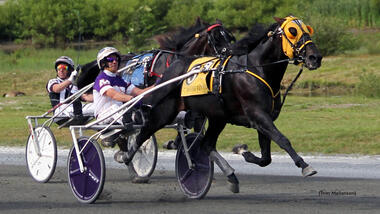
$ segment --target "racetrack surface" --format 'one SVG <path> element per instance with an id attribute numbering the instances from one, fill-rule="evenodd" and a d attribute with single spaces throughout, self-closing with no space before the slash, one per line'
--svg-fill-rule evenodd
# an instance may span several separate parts
<path id="1" fill-rule="evenodd" d="M 378 213 L 380 209 L 380 179 L 368 178 L 373 175 L 377 176 L 378 172 L 367 175 L 355 175 L 355 170 L 359 170 L 360 174 L 376 169 L 379 164 L 378 157 L 370 156 L 364 157 L 342 156 L 334 158 L 330 156 L 304 157 L 320 173 L 310 178 L 304 178 L 288 157 L 279 155 L 273 156 L 273 162 L 270 167 L 262 168 L 249 164 L 247 170 L 243 161 L 240 156 L 222 153 L 236 170 L 237 175 L 240 181 L 240 193 L 236 194 L 231 193 L 226 187 L 226 178 L 217 171 L 209 193 L 201 200 L 188 199 L 182 194 L 173 171 L 174 167 L 170 168 L 173 163 L 173 152 L 160 153 L 157 168 L 148 184 L 131 184 L 126 166 L 113 163 L 111 156 L 113 151 L 105 151 L 107 171 L 103 197 L 94 204 L 80 204 L 71 193 L 67 180 L 64 151 L 60 151 L 58 167 L 53 177 L 49 183 L 43 184 L 35 182 L 28 173 L 22 153 L 11 150 L 4 151 L 4 147 L 0 155 L 0 213 L 79 213 L 83 214 L 90 213 L 216 213 L 360 213 Z M 286 173 L 276 170 L 282 168 Z M 276 173 L 269 174 L 270 170 Z M 170 162 L 167 167 L 165 162 Z M 244 165 L 240 169 L 238 165 Z M 351 164 L 349 160 L 354 160 Z M 338 168 L 343 165 L 343 169 Z"/>

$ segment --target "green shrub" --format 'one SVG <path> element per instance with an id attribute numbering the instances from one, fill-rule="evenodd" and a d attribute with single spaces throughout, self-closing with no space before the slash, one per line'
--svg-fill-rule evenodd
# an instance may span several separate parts
<path id="1" fill-rule="evenodd" d="M 373 73 L 372 72 L 368 73 L 364 70 L 362 74 L 360 75 L 359 80 L 360 80 L 358 84 L 357 84 L 355 88 L 358 95 L 361 95 L 367 97 L 374 97 L 379 98 L 380 96 L 380 76 L 377 75 Z"/>
<path id="2" fill-rule="evenodd" d="M 377 41 L 377 42 L 373 44 L 368 46 L 368 53 L 371 54 L 375 55 L 376 54 L 380 54 L 380 41 Z"/>
<path id="3" fill-rule="evenodd" d="M 165 22 L 168 23 L 168 27 L 176 27 L 189 26 L 193 24 L 197 17 L 202 17 L 204 20 L 207 15 L 208 10 L 213 7 L 212 1 L 208 0 L 185 0 L 187 1 L 179 0 L 173 0 L 168 11 L 164 18 Z"/>
<path id="4" fill-rule="evenodd" d="M 352 50 L 358 48 L 360 43 L 357 40 L 352 33 L 348 31 L 342 23 L 340 19 L 331 17 L 312 17 L 308 23 L 314 28 L 315 32 L 314 37 L 313 35 L 313 40 L 317 45 L 323 56 L 338 54 L 343 53 L 347 50 Z"/>
<path id="5" fill-rule="evenodd" d="M 324 55 L 340 54 L 347 50 L 356 50 L 359 44 L 346 29 L 351 28 L 359 29 L 366 28 L 380 28 L 380 0 L 339 0 L 331 1 L 323 0 L 303 1 L 289 0 L 285 1 L 277 0 L 269 0 L 265 1 L 257 0 L 183 0 L 87 0 L 83 1 L 73 0 L 7 0 L 4 4 L 0 4 L 0 41 L 32 41 L 35 47 L 45 46 L 52 47 L 67 47 L 67 43 L 76 42 L 80 34 L 84 40 L 94 40 L 98 41 L 111 40 L 122 43 L 127 41 L 136 50 L 150 45 L 149 40 L 152 36 L 169 31 L 178 26 L 188 26 L 194 23 L 195 18 L 199 17 L 211 23 L 217 18 L 223 21 L 226 27 L 234 31 L 245 31 L 257 22 L 266 24 L 273 23 L 273 16 L 283 17 L 292 13 L 314 27 L 316 32 L 314 39 Z M 365 47 L 368 53 L 379 53 L 379 43 Z"/>
<path id="6" fill-rule="evenodd" d="M 264 3 L 260 0 L 241 0 L 237 1 L 225 0 L 219 0 L 214 2 L 214 8 L 210 9 L 207 15 L 210 19 L 211 17 L 220 19 L 223 21 L 224 25 L 231 29 L 239 29 L 250 28 L 253 24 L 258 23 L 273 23 L 274 21 L 272 17 L 276 15 L 276 8 L 283 4 L 278 0 L 268 0 Z"/>
<path id="7" fill-rule="evenodd" d="M 133 16 L 128 24 L 127 34 L 128 38 L 128 45 L 130 45 L 134 51 L 139 51 L 146 50 L 147 48 L 152 46 L 152 40 L 148 40 L 154 36 L 154 35 L 159 34 L 167 30 L 167 24 L 163 18 L 166 13 L 171 2 L 168 0 L 155 0 L 157 1 L 149 0 L 144 0 L 139 2 L 139 4 L 135 5 Z"/>

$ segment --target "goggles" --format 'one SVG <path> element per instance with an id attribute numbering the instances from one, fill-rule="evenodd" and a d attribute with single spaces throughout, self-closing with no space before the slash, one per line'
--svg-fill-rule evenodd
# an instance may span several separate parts
<path id="1" fill-rule="evenodd" d="M 118 62 L 118 58 L 116 57 L 106 57 L 106 62 L 114 62 L 114 61 Z"/>
<path id="2" fill-rule="evenodd" d="M 57 66 L 57 70 L 62 71 L 68 71 L 68 65 L 61 64 Z"/>

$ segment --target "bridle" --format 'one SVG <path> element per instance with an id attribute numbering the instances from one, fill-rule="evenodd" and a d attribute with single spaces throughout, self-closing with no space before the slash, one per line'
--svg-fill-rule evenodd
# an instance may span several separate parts
<path id="1" fill-rule="evenodd" d="M 288 16 L 284 22 L 273 32 L 269 32 L 267 36 L 272 36 L 269 34 L 276 35 L 281 35 L 279 36 L 286 39 L 282 39 L 282 45 L 283 51 L 285 55 L 289 57 L 289 59 L 297 58 L 302 57 L 301 54 L 305 49 L 304 49 L 307 44 L 312 43 L 311 37 L 309 36 L 313 33 L 313 29 L 309 26 L 307 26 L 301 22 L 298 18 L 292 16 Z M 290 31 L 290 28 L 299 28 L 295 30 L 301 30 L 302 34 L 300 37 L 296 34 L 297 35 L 292 35 Z M 287 46 L 290 45 L 291 49 Z"/>
<path id="2" fill-rule="evenodd" d="M 185 43 L 184 47 L 194 45 L 192 44 L 198 42 L 198 39 L 207 36 L 207 41 L 210 47 L 212 47 L 215 53 L 214 55 L 221 57 L 230 54 L 230 50 L 226 47 L 225 47 L 220 51 L 218 51 L 217 47 L 217 43 L 215 38 L 213 34 L 212 35 L 212 30 L 216 28 L 221 28 L 220 31 L 221 34 L 226 43 L 227 44 L 228 44 L 232 41 L 236 41 L 235 37 L 233 36 L 231 32 L 224 28 L 222 24 L 218 23 L 217 23 L 210 26 L 205 29 L 200 30 L 199 32 L 194 34 L 194 38 L 196 38 L 195 40 L 191 39 Z M 157 49 L 158 53 L 154 58 L 152 64 L 152 66 L 149 72 L 150 77 L 151 76 L 156 76 L 160 78 L 162 78 L 162 74 L 158 74 L 154 72 L 153 72 L 156 62 L 161 54 L 164 53 L 170 54 L 170 56 L 176 55 L 185 56 L 187 56 L 180 52 L 174 51 L 165 50 Z M 205 46 L 205 47 L 202 54 L 198 55 L 193 55 L 192 57 L 196 56 L 199 57 L 203 56 L 206 51 L 207 46 Z M 166 60 L 166 67 L 170 67 L 169 56 Z"/>
<path id="3" fill-rule="evenodd" d="M 235 37 L 233 36 L 231 32 L 224 28 L 222 24 L 218 23 L 217 23 L 210 26 L 204 31 L 201 32 L 194 35 L 195 38 L 200 38 L 204 36 L 207 36 L 207 41 L 210 47 L 212 47 L 214 51 L 216 56 L 224 56 L 230 54 L 230 50 L 226 47 L 225 46 L 222 50 L 218 50 L 217 46 L 217 42 L 214 35 L 212 34 L 212 30 L 216 28 L 221 28 L 219 32 L 223 37 L 223 38 L 226 43 L 226 44 L 230 44 L 232 41 L 236 41 Z"/>
<path id="4" fill-rule="evenodd" d="M 215 44 L 217 44 L 216 40 L 214 36 L 211 32 L 212 32 L 211 30 L 215 28 L 221 28 L 219 32 L 223 37 L 223 38 L 226 43 L 226 44 L 230 44 L 233 40 L 235 42 L 236 40 L 232 33 L 225 28 L 224 28 L 222 24 L 214 24 L 207 29 L 208 39 L 208 44 L 213 47 L 216 54 L 217 55 L 225 56 L 230 54 L 230 50 L 226 47 L 225 47 L 219 52 L 216 47 L 217 45 Z"/>
<path id="5" fill-rule="evenodd" d="M 300 69 L 298 73 L 286 90 L 280 105 L 279 109 L 281 109 L 289 92 L 297 80 L 300 76 L 303 70 L 303 64 L 305 60 L 302 56 L 303 51 L 305 51 L 306 44 L 313 43 L 310 36 L 313 32 L 312 28 L 303 24 L 300 20 L 295 17 L 289 16 L 274 32 L 272 31 L 268 32 L 268 37 L 272 37 L 274 35 L 279 35 L 282 39 L 283 53 L 289 58 L 265 64 L 250 66 L 241 64 L 237 62 L 232 62 L 241 66 L 243 66 L 247 69 L 231 71 L 223 72 L 221 73 L 247 73 L 253 76 L 259 80 L 267 86 L 271 93 L 272 99 L 272 112 L 274 109 L 274 100 L 277 96 L 279 94 L 280 90 L 276 93 L 275 93 L 270 85 L 261 77 L 248 69 L 251 68 L 263 67 L 286 62 L 296 64 L 302 63 Z M 289 25 L 295 25 L 299 29 L 301 29 L 302 35 L 298 38 L 293 35 L 290 36 Z M 291 50 L 289 48 L 285 48 L 284 44 L 290 46 Z M 292 36 L 296 38 L 288 38 Z M 289 24 L 293 22 L 295 24 Z"/>

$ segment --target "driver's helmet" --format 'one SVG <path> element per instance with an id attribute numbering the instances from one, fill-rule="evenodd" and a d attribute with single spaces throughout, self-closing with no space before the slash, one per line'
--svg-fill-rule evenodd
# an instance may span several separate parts
<path id="1" fill-rule="evenodd" d="M 121 55 L 120 53 L 116 48 L 112 47 L 105 47 L 98 52 L 97 57 L 97 62 L 99 69 L 103 69 L 106 64 L 105 59 L 108 56 L 112 54 L 116 54 L 117 55 L 119 59 L 118 60 L 119 66 L 120 64 Z"/>
<path id="2" fill-rule="evenodd" d="M 55 62 L 55 68 L 56 72 L 57 70 L 58 65 L 63 63 L 68 65 L 68 71 L 71 72 L 74 70 L 74 64 L 73 60 L 69 57 L 65 56 L 60 56 L 62 57 L 57 58 Z"/>

